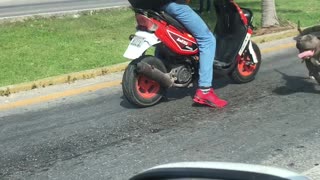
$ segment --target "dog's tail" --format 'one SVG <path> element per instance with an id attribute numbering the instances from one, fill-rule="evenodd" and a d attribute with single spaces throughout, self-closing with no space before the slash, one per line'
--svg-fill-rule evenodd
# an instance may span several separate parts
<path id="1" fill-rule="evenodd" d="M 298 20 L 298 27 L 297 28 L 301 36 L 303 33 L 301 27 L 300 20 Z"/>

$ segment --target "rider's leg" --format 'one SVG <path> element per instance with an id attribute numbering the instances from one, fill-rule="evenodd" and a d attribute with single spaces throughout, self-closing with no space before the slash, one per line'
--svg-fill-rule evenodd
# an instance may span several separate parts
<path id="1" fill-rule="evenodd" d="M 221 107 L 225 106 L 228 102 L 215 102 L 214 98 L 215 99 L 220 99 L 216 95 L 212 98 L 214 93 L 212 89 L 213 71 L 213 63 L 215 54 L 216 46 L 216 40 L 212 33 L 206 24 L 199 15 L 192 10 L 188 5 L 178 4 L 173 2 L 166 5 L 164 9 L 167 13 L 174 17 L 184 25 L 196 39 L 199 46 L 200 65 L 199 74 L 199 87 L 203 87 L 203 89 L 211 89 L 208 94 L 211 97 L 208 99 L 204 96 L 202 97 L 206 98 L 205 101 L 214 101 L 209 103 L 217 104 L 215 106 Z M 200 92 L 202 92 L 206 94 L 206 90 Z M 197 94 L 201 91 L 197 91 L 196 96 Z M 200 103 L 205 104 L 210 105 L 207 103 Z"/>
<path id="2" fill-rule="evenodd" d="M 215 53 L 216 45 L 216 41 L 214 36 L 205 23 L 198 14 L 193 11 L 188 5 L 179 4 L 175 3 L 170 3 L 165 6 L 164 10 L 169 14 L 174 17 L 184 25 L 196 39 L 199 46 L 200 56 L 199 86 L 211 87 L 212 83 L 213 71 L 213 62 Z"/>

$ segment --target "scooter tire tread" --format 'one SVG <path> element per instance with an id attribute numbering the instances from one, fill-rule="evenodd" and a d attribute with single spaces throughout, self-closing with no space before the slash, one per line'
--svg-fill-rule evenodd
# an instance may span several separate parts
<path id="1" fill-rule="evenodd" d="M 258 46 L 255 42 L 252 42 L 252 45 L 257 57 L 258 62 L 255 70 L 251 75 L 247 77 L 243 77 L 238 71 L 237 65 L 236 65 L 234 70 L 231 72 L 230 76 L 233 81 L 240 84 L 247 83 L 253 81 L 260 68 L 261 62 L 262 62 L 261 57 L 261 52 Z"/>
<path id="2" fill-rule="evenodd" d="M 132 104 L 136 106 L 141 108 L 148 107 L 152 106 L 156 104 L 161 100 L 165 93 L 165 88 L 161 87 L 160 88 L 159 94 L 155 97 L 151 99 L 145 99 L 142 97 L 140 97 L 136 91 L 136 87 L 135 84 L 137 80 L 138 75 L 136 71 L 136 67 L 137 63 L 142 61 L 146 63 L 150 64 L 154 66 L 160 70 L 166 73 L 166 69 L 164 65 L 160 60 L 153 56 L 147 56 L 149 55 L 145 56 L 142 56 L 139 58 L 132 61 L 125 70 L 123 75 L 122 84 L 123 94 L 126 99 L 127 100 Z"/>

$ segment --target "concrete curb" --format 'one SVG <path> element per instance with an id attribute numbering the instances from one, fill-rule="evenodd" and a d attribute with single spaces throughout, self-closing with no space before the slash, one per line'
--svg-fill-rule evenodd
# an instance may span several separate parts
<path id="1" fill-rule="evenodd" d="M 259 36 L 252 37 L 252 41 L 253 41 L 258 44 L 272 41 L 277 40 L 284 39 L 282 38 L 294 37 L 298 35 L 299 35 L 299 33 L 297 29 L 289 29 L 291 30 L 287 30 L 275 33 L 267 34 Z"/>
<path id="2" fill-rule="evenodd" d="M 34 81 L 33 82 L 29 82 L 1 87 L 0 88 L 0 96 L 9 96 L 10 94 L 17 93 L 22 91 L 26 91 L 34 89 L 40 87 L 44 87 L 66 83 L 72 83 L 76 81 L 76 80 L 80 80 L 93 78 L 99 76 L 106 75 L 112 73 L 124 71 L 124 70 L 127 66 L 129 64 L 129 60 L 128 62 L 118 64 L 104 67 L 90 70 L 87 70 L 79 72 L 66 74 L 58 76 L 51 77 Z"/>

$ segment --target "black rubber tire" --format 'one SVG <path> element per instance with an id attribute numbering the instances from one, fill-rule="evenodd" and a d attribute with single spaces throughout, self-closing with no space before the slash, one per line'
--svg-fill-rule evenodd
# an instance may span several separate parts
<path id="1" fill-rule="evenodd" d="M 139 95 L 138 91 L 139 91 L 136 86 L 136 84 L 138 80 L 139 75 L 136 71 L 137 66 L 136 68 L 137 63 L 141 61 L 153 66 L 161 71 L 167 74 L 167 70 L 162 61 L 157 58 L 153 56 L 141 56 L 141 57 L 132 61 L 125 70 L 124 73 L 122 80 L 122 88 L 124 96 L 129 102 L 137 106 L 138 107 L 148 107 L 152 106 L 156 104 L 161 100 L 165 93 L 166 89 L 167 88 L 160 87 L 159 91 L 157 92 L 156 96 L 153 97 L 148 99 L 143 97 Z"/>
<path id="2" fill-rule="evenodd" d="M 306 65 L 307 68 L 311 74 L 315 79 L 318 83 L 319 85 L 320 83 L 320 68 L 319 66 L 315 66 L 310 60 L 307 60 L 305 61 Z"/>
<path id="3" fill-rule="evenodd" d="M 258 62 L 254 71 L 251 75 L 247 76 L 244 76 L 240 74 L 238 67 L 238 61 L 237 64 L 235 66 L 234 70 L 231 72 L 230 77 L 233 81 L 240 84 L 245 83 L 247 83 L 255 79 L 255 77 L 258 72 L 260 68 L 261 62 L 261 53 L 259 48 L 257 44 L 253 42 L 252 41 L 252 45 L 255 53 L 257 57 Z M 251 56 L 248 54 L 243 54 L 242 56 Z M 247 52 L 249 53 L 248 50 Z"/>

